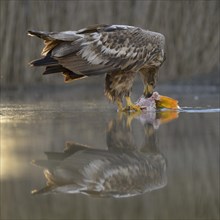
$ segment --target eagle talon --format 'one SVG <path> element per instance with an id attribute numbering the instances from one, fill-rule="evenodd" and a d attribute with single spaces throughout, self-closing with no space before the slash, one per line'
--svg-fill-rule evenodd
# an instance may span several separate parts
<path id="1" fill-rule="evenodd" d="M 137 105 L 133 104 L 129 96 L 127 96 L 125 97 L 126 101 L 126 107 L 122 109 L 124 110 L 122 111 L 134 112 L 132 111 L 136 112 L 140 112 L 141 111 L 141 107 Z"/>
<path id="2" fill-rule="evenodd" d="M 127 112 L 140 112 L 141 111 L 141 107 L 137 105 L 131 104 L 133 105 L 131 105 L 124 107 L 122 111 Z"/>

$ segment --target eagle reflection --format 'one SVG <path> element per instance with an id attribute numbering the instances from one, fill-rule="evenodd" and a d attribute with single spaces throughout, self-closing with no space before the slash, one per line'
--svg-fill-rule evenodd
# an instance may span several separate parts
<path id="1" fill-rule="evenodd" d="M 134 126 L 128 126 L 127 120 L 127 116 L 118 117 L 108 123 L 106 139 L 108 150 L 92 149 L 91 147 L 75 143 L 67 143 L 63 153 L 51 152 L 46 153 L 48 160 L 38 160 L 33 162 L 34 164 L 45 168 L 44 173 L 47 182 L 47 186 L 39 190 L 33 190 L 32 194 L 38 194 L 53 193 L 57 192 L 62 193 L 80 193 L 92 196 L 103 197 L 113 197 L 118 198 L 138 195 L 164 187 L 167 183 L 166 170 L 166 160 L 156 147 L 155 122 L 157 127 L 164 122 L 165 116 L 155 112 L 154 116 L 146 114 L 136 118 L 135 120 L 139 125 L 138 129 L 143 131 L 143 137 L 141 143 L 138 143 L 140 137 L 136 137 Z M 176 118 L 172 116 L 171 118 Z"/>

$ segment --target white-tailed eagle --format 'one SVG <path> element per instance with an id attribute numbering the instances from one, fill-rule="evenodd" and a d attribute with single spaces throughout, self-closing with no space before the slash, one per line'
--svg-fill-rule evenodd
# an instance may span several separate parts
<path id="1" fill-rule="evenodd" d="M 144 92 L 145 97 L 151 97 L 157 78 L 159 68 L 165 59 L 164 47 L 165 43 L 165 38 L 162 34 L 142 29 L 138 27 L 123 25 L 95 25 L 76 31 L 53 32 L 33 31 L 28 31 L 29 35 L 36 36 L 44 40 L 45 45 L 42 51 L 43 58 L 30 62 L 34 66 L 46 66 L 44 74 L 50 74 L 59 72 L 63 72 L 65 82 L 67 82 L 96 75 L 106 74 L 105 83 L 105 95 L 112 101 L 117 102 L 119 110 L 138 110 L 141 108 L 135 105 L 131 102 L 130 95 L 131 90 L 135 76 L 140 73 L 144 83 Z M 126 106 L 124 109 L 122 103 L 124 97 L 126 100 Z"/>

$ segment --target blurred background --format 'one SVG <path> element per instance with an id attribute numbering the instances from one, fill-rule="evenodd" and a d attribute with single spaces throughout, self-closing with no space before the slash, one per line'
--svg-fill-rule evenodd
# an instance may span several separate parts
<path id="1" fill-rule="evenodd" d="M 209 84 L 219 84 L 219 28 L 220 20 L 219 13 L 220 5 L 219 1 L 141 1 L 137 0 L 117 1 L 104 0 L 88 1 L 48 1 L 10 0 L 10 1 L 0 1 L 1 19 L 1 31 L 0 35 L 1 41 L 1 81 L 2 87 L 22 87 L 26 85 L 41 84 L 50 84 L 55 85 L 63 83 L 63 78 L 61 74 L 55 74 L 52 76 L 42 77 L 41 73 L 44 69 L 32 68 L 28 64 L 31 60 L 39 58 L 41 50 L 43 46 L 41 40 L 27 36 L 27 30 L 61 31 L 68 30 L 76 30 L 92 24 L 100 23 L 111 24 L 124 24 L 137 26 L 154 31 L 163 33 L 166 38 L 166 48 L 167 58 L 160 71 L 159 83 L 164 82 L 169 82 L 174 83 L 178 80 Z M 94 80 L 103 80 L 102 77 L 88 79 L 87 83 L 94 82 Z"/>

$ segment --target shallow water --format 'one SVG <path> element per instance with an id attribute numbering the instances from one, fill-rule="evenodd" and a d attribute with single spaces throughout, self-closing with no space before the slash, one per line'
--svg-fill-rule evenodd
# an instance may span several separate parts
<path id="1" fill-rule="evenodd" d="M 219 96 L 209 96 L 197 98 L 193 95 L 184 98 L 176 95 L 177 99 L 181 102 L 182 110 L 178 112 L 163 111 L 158 113 L 150 112 L 141 115 L 125 114 L 117 113 L 115 107 L 102 100 L 81 99 L 74 102 L 48 99 L 37 102 L 24 99 L 20 101 L 12 99 L 4 100 L 1 104 L 1 219 L 8 219 L 219 219 L 219 134 L 220 130 L 219 121 L 220 110 L 218 101 Z"/>

